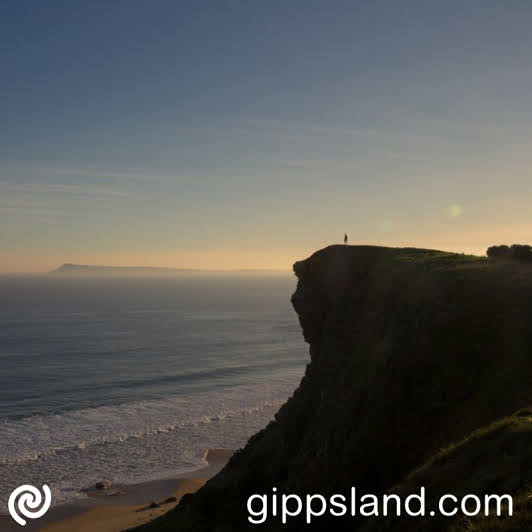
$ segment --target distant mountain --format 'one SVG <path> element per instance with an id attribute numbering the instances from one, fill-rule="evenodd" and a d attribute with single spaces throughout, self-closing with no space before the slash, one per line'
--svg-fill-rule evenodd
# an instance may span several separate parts
<path id="1" fill-rule="evenodd" d="M 64 276 L 104 276 L 115 277 L 133 276 L 137 277 L 150 276 L 164 277 L 171 276 L 193 274 L 269 274 L 289 273 L 282 270 L 252 269 L 228 270 L 211 270 L 157 267 L 115 266 L 93 265 L 85 265 L 65 263 L 58 268 L 50 272 L 50 274 Z"/>

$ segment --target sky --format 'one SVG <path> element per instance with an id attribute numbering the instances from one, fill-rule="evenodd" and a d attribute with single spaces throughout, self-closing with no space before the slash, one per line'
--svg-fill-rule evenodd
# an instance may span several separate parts
<path id="1" fill-rule="evenodd" d="M 525 1 L 272 1 L 58 1 L 2 0 L 0 10 L 0 272 L 48 271 L 64 263 L 211 268 L 290 268 L 292 263 L 327 245 L 341 242 L 346 232 L 350 243 L 427 247 L 478 254 L 494 243 L 530 243 L 532 232 L 532 3 Z"/>

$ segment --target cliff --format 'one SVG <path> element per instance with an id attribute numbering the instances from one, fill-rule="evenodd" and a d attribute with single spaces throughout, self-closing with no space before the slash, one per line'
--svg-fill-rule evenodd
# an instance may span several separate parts
<path id="1" fill-rule="evenodd" d="M 195 495 L 185 497 L 176 510 L 144 527 L 142 531 L 169 530 L 220 531 L 257 529 L 272 530 L 351 530 L 372 524 L 355 518 L 321 517 L 309 526 L 294 517 L 287 526 L 272 516 L 264 525 L 249 525 L 245 503 L 252 493 L 272 494 L 273 486 L 281 493 L 320 494 L 346 493 L 352 485 L 362 492 L 380 494 L 392 489 L 444 448 L 467 438 L 471 433 L 532 404 L 532 266 L 429 250 L 384 248 L 365 246 L 330 246 L 293 265 L 299 283 L 291 301 L 299 317 L 305 340 L 309 343 L 311 359 L 298 389 L 266 428 L 251 438 L 246 447 L 234 455 L 225 468 Z M 518 460 L 523 459 L 525 472 L 520 481 L 532 484 L 532 474 L 523 449 L 513 447 Z M 490 466 L 480 459 L 479 474 Z M 453 519 L 440 526 L 456 526 Z M 470 467 L 467 475 L 476 475 Z"/>

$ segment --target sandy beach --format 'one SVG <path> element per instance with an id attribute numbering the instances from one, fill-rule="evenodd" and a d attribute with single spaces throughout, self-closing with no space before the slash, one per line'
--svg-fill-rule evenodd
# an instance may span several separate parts
<path id="1" fill-rule="evenodd" d="M 210 449 L 206 456 L 207 466 L 188 474 L 184 477 L 178 477 L 152 481 L 128 486 L 111 486 L 107 489 L 88 493 L 86 498 L 52 508 L 47 514 L 37 521 L 29 520 L 23 530 L 34 532 L 105 532 L 120 532 L 147 522 L 167 512 L 176 506 L 183 495 L 197 491 L 204 483 L 221 469 L 233 454 L 233 450 L 219 449 Z M 0 516 L 0 532 L 15 530 L 20 530 L 20 526 L 8 516 Z"/>

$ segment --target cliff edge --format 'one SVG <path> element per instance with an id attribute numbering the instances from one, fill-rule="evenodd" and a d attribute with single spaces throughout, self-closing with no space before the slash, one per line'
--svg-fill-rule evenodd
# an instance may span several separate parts
<path id="1" fill-rule="evenodd" d="M 293 265 L 299 284 L 291 299 L 310 347 L 311 361 L 296 392 L 280 409 L 272 423 L 251 438 L 245 448 L 236 453 L 224 469 L 194 495 L 187 496 L 175 510 L 144 527 L 142 531 L 169 530 L 220 531 L 260 529 L 267 530 L 351 530 L 372 524 L 352 517 L 320 517 L 311 526 L 295 518 L 283 526 L 279 517 L 270 517 L 263 525 L 250 525 L 245 503 L 251 494 L 271 494 L 274 486 L 279 493 L 322 494 L 346 493 L 353 485 L 360 491 L 378 494 L 391 490 L 442 449 L 467 438 L 473 432 L 532 404 L 532 266 L 431 250 L 361 246 L 330 246 Z M 532 483 L 531 469 L 524 452 L 525 474 L 521 481 Z M 437 526 L 451 526 L 451 520 Z"/>

